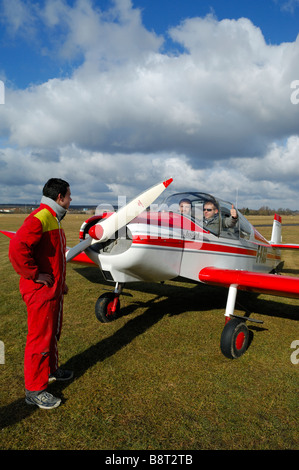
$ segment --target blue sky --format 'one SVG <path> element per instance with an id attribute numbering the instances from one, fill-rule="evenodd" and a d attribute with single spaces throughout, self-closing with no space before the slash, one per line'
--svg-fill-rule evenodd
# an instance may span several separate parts
<path id="1" fill-rule="evenodd" d="M 149 29 L 153 28 L 158 34 L 163 34 L 172 26 L 179 23 L 184 18 L 199 16 L 205 16 L 213 11 L 219 20 L 226 18 L 233 19 L 244 17 L 251 19 L 255 25 L 261 28 L 265 37 L 266 41 L 276 44 L 286 41 L 294 41 L 298 34 L 299 6 L 297 1 L 289 2 L 282 0 L 206 0 L 189 0 L 185 1 L 161 0 L 137 0 L 132 3 L 143 9 L 143 19 L 144 23 Z"/>
<path id="2" fill-rule="evenodd" d="M 75 203 L 115 202 L 118 196 L 132 197 L 163 178 L 174 177 L 173 190 L 180 191 L 188 189 L 210 192 L 228 200 L 233 200 L 238 190 L 240 206 L 256 208 L 263 206 L 299 209 L 298 203 L 299 95 L 299 0 L 79 0 L 75 1 L 59 0 L 30 1 L 26 0 L 0 0 L 0 78 L 5 86 L 5 104 L 0 104 L 0 203 L 37 201 L 44 181 L 54 174 L 70 181 Z"/>
<path id="3" fill-rule="evenodd" d="M 253 23 L 261 29 L 266 41 L 271 44 L 279 44 L 283 42 L 291 42 L 295 41 L 299 31 L 299 0 L 174 0 L 132 0 L 133 7 L 142 9 L 142 22 L 149 31 L 153 30 L 165 38 L 165 50 L 175 50 L 178 45 L 169 40 L 167 33 L 168 29 L 178 24 L 185 19 L 199 16 L 203 17 L 212 13 L 220 20 L 227 18 L 236 19 L 243 17 L 249 18 Z M 42 51 L 47 48 L 51 49 L 53 39 L 43 28 L 33 13 L 32 24 L 38 31 L 34 36 L 36 42 L 21 35 L 7 34 L 4 20 L 0 29 L 1 60 L 0 65 L 0 74 L 4 72 L 7 77 L 8 83 L 19 88 L 25 88 L 34 83 L 40 83 L 50 78 L 69 75 L 80 60 L 68 63 L 60 61 Z M 100 0 L 92 3 L 104 11 L 111 6 L 111 0 Z M 45 1 L 29 1 L 25 3 L 43 5 Z M 76 1 L 68 1 L 68 5 L 74 5 Z"/>

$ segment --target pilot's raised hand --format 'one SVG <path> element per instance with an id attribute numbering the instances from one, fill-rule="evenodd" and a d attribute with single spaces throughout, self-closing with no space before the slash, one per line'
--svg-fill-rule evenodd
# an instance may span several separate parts
<path id="1" fill-rule="evenodd" d="M 232 218 L 236 219 L 238 218 L 238 214 L 236 209 L 235 209 L 233 204 L 232 203 L 231 214 Z"/>

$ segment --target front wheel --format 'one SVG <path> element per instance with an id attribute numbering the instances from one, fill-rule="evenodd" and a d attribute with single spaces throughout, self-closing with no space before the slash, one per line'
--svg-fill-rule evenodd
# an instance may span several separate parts
<path id="1" fill-rule="evenodd" d="M 97 301 L 95 305 L 95 313 L 96 317 L 100 322 L 105 323 L 111 322 L 117 318 L 119 314 L 120 306 L 119 297 L 115 293 L 109 292 L 111 293 L 106 293 L 100 296 Z"/>
<path id="2" fill-rule="evenodd" d="M 222 332 L 220 346 L 222 353 L 228 358 L 233 359 L 238 358 L 244 354 L 247 349 L 249 341 L 249 331 L 244 321 L 237 319 L 231 319 L 225 326 Z"/>

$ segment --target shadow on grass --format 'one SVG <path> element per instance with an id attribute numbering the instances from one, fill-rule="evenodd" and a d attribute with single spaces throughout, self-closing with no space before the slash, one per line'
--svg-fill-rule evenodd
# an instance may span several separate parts
<path id="1" fill-rule="evenodd" d="M 165 284 L 139 283 L 130 286 L 130 290 L 151 293 L 156 296 L 149 301 L 132 303 L 121 310 L 121 316 L 126 316 L 134 312 L 137 307 L 146 309 L 144 313 L 127 321 L 127 323 L 109 337 L 102 340 L 70 359 L 64 364 L 62 368 L 74 370 L 76 379 L 80 378 L 89 368 L 113 355 L 161 320 L 164 315 L 179 315 L 187 311 L 209 311 L 215 309 L 222 310 L 224 314 L 227 295 L 227 289 L 196 284 L 186 287 L 174 284 Z M 270 300 L 262 299 L 256 294 L 241 292 L 237 295 L 240 300 L 237 307 L 246 310 L 247 317 L 253 312 L 268 316 L 274 316 L 299 321 L 299 308 Z M 0 429 L 10 426 L 25 419 L 39 409 L 35 406 L 25 405 L 24 397 L 0 409 Z M 100 282 L 104 291 L 109 285 L 109 290 L 114 288 L 110 283 L 102 282 L 99 278 L 95 279 L 92 272 L 93 282 Z M 61 393 L 69 384 L 69 382 L 54 384 Z M 250 329 L 261 333 L 265 328 L 250 325 Z M 88 272 L 84 270 L 84 276 L 87 277 Z M 292 311 L 287 311 L 290 306 Z"/>
<path id="2" fill-rule="evenodd" d="M 74 370 L 76 379 L 80 378 L 90 368 L 97 363 L 103 361 L 107 358 L 113 355 L 162 319 L 165 314 L 164 308 L 161 308 L 155 303 L 159 296 L 152 300 L 144 303 L 146 310 L 143 314 L 130 320 L 123 326 L 109 337 L 104 339 L 67 361 L 62 367 L 66 369 Z M 10 426 L 28 417 L 35 412 L 38 411 L 38 407 L 25 404 L 24 398 L 16 400 L 7 406 L 0 408 L 0 429 Z M 70 382 L 63 383 L 62 382 L 51 385 L 56 387 L 61 392 L 68 386 Z M 124 308 L 124 314 L 127 315 L 135 310 L 136 305 L 131 305 L 128 307 Z"/>
<path id="3" fill-rule="evenodd" d="M 128 283 L 127 288 L 131 291 L 144 292 L 163 297 L 167 297 L 167 301 L 169 305 L 165 304 L 167 311 L 173 307 L 173 312 L 166 312 L 175 315 L 178 302 L 185 300 L 184 309 L 179 308 L 179 313 L 183 313 L 186 311 L 209 311 L 213 309 L 221 309 L 224 313 L 226 304 L 228 291 L 227 288 L 207 285 L 182 279 L 179 279 L 180 282 L 158 283 L 144 282 Z M 279 301 L 275 301 L 275 296 L 270 296 L 270 299 L 265 299 L 258 293 L 242 291 L 238 291 L 236 303 L 236 307 L 245 312 L 247 316 L 254 312 L 263 315 L 283 318 L 298 321 L 299 319 L 299 306 L 289 305 L 283 302 L 283 297 L 276 297 L 282 299 Z M 98 269 L 87 267 L 76 268 L 76 272 L 89 281 L 100 285 L 99 295 L 106 291 L 113 291 L 114 287 L 113 283 L 105 281 Z M 121 295 L 133 297 L 133 294 L 127 292 L 125 288 Z M 181 281 L 186 286 L 182 286 Z M 126 314 L 122 312 L 122 317 Z"/>

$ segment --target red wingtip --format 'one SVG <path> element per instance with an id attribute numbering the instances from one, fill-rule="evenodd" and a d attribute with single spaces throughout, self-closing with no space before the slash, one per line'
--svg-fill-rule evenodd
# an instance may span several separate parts
<path id="1" fill-rule="evenodd" d="M 173 180 L 173 178 L 171 178 L 167 180 L 163 182 L 163 183 L 166 189 L 169 185 L 170 185 Z"/>
<path id="2" fill-rule="evenodd" d="M 14 236 L 15 232 L 12 231 L 0 230 L 0 234 L 1 233 L 6 236 L 10 238 L 10 239 Z"/>

